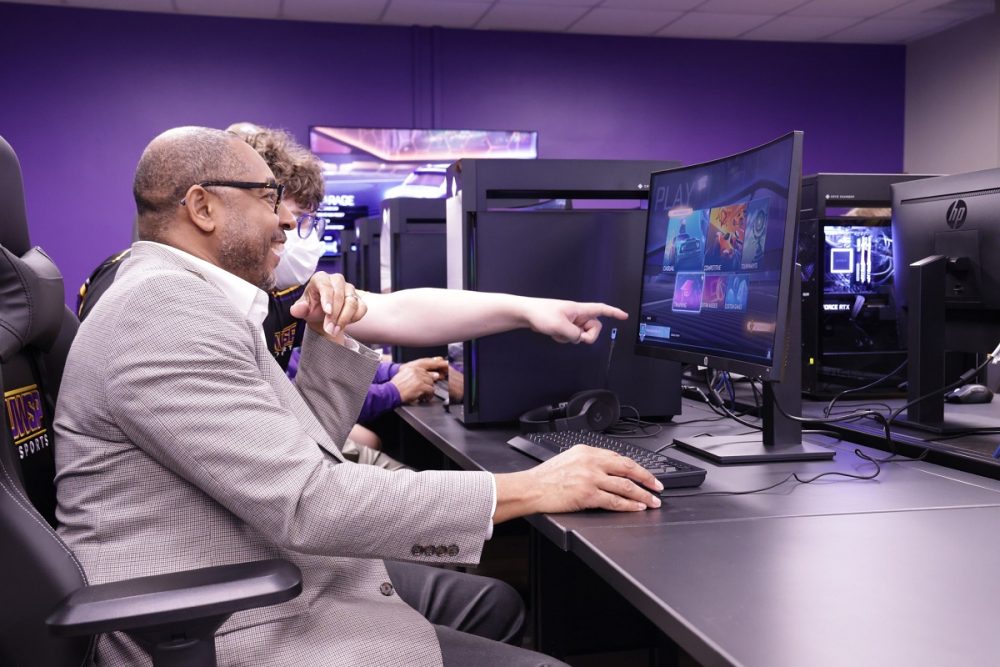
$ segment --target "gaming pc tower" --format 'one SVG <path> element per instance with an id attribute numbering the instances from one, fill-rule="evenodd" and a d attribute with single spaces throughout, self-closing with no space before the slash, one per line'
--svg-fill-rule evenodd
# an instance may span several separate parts
<path id="1" fill-rule="evenodd" d="M 817 397 L 867 385 L 892 372 L 906 357 L 898 338 L 893 280 L 895 272 L 890 208 L 892 204 L 891 184 L 929 177 L 925 175 L 887 174 L 821 173 L 803 177 L 799 221 L 798 260 L 802 270 L 802 389 L 806 394 Z M 870 389 L 871 393 L 894 393 L 902 375 Z"/>
<path id="2" fill-rule="evenodd" d="M 382 222 L 381 215 L 355 219 L 353 229 L 345 230 L 343 238 L 343 253 L 344 259 L 343 268 L 345 279 L 359 289 L 377 293 L 381 292 L 380 267 L 380 236 L 382 232 Z"/>
<path id="3" fill-rule="evenodd" d="M 388 265 L 381 287 L 388 291 L 426 287 L 447 288 L 445 200 L 422 198 L 392 198 L 382 202 L 382 230 L 380 240 L 382 265 Z M 447 356 L 447 347 L 411 347 L 398 345 L 392 347 L 393 360 L 400 363 L 423 357 Z"/>
<path id="4" fill-rule="evenodd" d="M 462 159 L 448 169 L 447 231 L 448 287 L 582 301 L 601 301 L 620 307 L 631 315 L 627 321 L 605 320 L 599 340 L 592 345 L 561 344 L 525 329 L 463 342 L 461 364 L 464 375 L 464 399 L 458 416 L 467 424 L 511 421 L 530 409 L 563 401 L 582 389 L 610 389 L 624 406 L 632 406 L 641 416 L 668 417 L 680 412 L 680 366 L 676 363 L 637 357 L 634 351 L 649 173 L 678 164 L 664 161 L 544 160 L 527 161 Z"/>

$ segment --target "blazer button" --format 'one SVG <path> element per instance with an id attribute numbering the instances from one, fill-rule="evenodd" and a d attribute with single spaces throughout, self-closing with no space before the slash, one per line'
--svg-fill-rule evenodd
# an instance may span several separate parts
<path id="1" fill-rule="evenodd" d="M 411 554 L 414 556 L 418 556 L 423 554 L 423 546 L 416 544 L 411 547 Z"/>
<path id="2" fill-rule="evenodd" d="M 380 586 L 380 592 L 385 596 L 389 596 L 393 595 L 394 588 L 392 584 L 388 582 L 383 582 Z"/>
<path id="3" fill-rule="evenodd" d="M 432 545 L 428 545 L 423 548 L 423 554 L 427 556 L 433 556 L 435 553 L 435 547 Z"/>
<path id="4" fill-rule="evenodd" d="M 438 545 L 436 549 L 436 555 L 439 557 L 443 556 L 447 553 L 447 549 L 448 548 L 443 545 Z"/>
<path id="5" fill-rule="evenodd" d="M 454 544 L 449 546 L 447 551 L 448 555 L 452 557 L 457 556 L 460 550 L 458 546 Z"/>

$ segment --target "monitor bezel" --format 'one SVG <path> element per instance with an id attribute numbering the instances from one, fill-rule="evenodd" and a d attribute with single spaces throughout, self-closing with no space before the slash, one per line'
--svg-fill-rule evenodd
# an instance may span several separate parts
<path id="1" fill-rule="evenodd" d="M 685 363 L 699 364 L 718 370 L 735 372 L 773 382 L 782 381 L 789 354 L 800 354 L 800 350 L 789 350 L 787 324 L 790 317 L 790 304 L 792 285 L 796 269 L 795 259 L 802 176 L 802 151 L 804 132 L 792 131 L 766 143 L 725 157 L 690 165 L 653 172 L 650 177 L 651 189 L 654 177 L 664 174 L 696 170 L 717 164 L 742 158 L 786 141 L 791 141 L 792 149 L 788 178 L 789 186 L 784 233 L 784 240 L 774 336 L 775 343 L 769 364 L 648 344 L 640 341 L 637 334 L 635 341 L 635 354 Z M 649 207 L 647 214 L 647 225 L 644 243 L 648 246 L 653 207 Z M 641 318 L 643 280 L 640 284 L 640 312 L 636 315 Z M 801 321 L 790 325 L 801 326 Z"/>

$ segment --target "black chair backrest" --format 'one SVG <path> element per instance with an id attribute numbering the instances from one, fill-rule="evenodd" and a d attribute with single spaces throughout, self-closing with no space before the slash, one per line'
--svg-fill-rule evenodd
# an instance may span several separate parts
<path id="1" fill-rule="evenodd" d="M 19 164 L 11 147 L 0 136 L 0 387 L 3 391 L 4 408 L 0 417 L 0 545 L 0 665 L 81 665 L 89 662 L 93 641 L 89 638 L 57 639 L 49 635 L 44 621 L 59 601 L 86 583 L 85 572 L 55 532 L 54 452 L 56 444 L 51 424 L 64 362 L 78 324 L 64 303 L 63 282 L 58 270 L 44 252 L 29 245 Z"/>

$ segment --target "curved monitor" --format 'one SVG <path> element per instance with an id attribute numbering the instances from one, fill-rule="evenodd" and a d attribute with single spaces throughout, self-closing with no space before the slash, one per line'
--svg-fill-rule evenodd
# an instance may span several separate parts
<path id="1" fill-rule="evenodd" d="M 636 350 L 640 354 L 734 371 L 772 381 L 781 381 L 787 355 L 800 352 L 787 350 L 786 329 L 800 324 L 790 321 L 789 311 L 796 245 L 795 240 L 802 158 L 802 132 L 793 132 L 762 146 L 718 160 L 654 173 L 651 178 L 643 276 Z"/>

